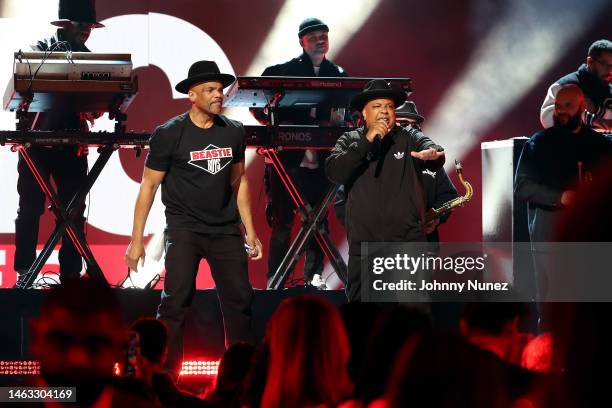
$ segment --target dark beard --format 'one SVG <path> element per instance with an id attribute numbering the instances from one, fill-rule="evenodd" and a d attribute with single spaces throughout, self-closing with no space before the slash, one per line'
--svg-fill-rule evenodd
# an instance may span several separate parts
<path id="1" fill-rule="evenodd" d="M 554 122 L 554 126 L 567 131 L 572 132 L 578 129 L 581 125 L 581 117 L 580 115 L 576 115 L 571 117 L 566 124 L 562 124 L 559 119 L 555 114 L 553 117 Z"/>

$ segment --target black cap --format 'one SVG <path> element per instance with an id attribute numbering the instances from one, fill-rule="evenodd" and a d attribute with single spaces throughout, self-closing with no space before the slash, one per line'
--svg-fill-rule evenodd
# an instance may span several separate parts
<path id="1" fill-rule="evenodd" d="M 318 30 L 322 30 L 329 31 L 328 26 L 324 22 L 317 18 L 312 17 L 304 19 L 299 27 L 298 37 L 301 38 L 308 33 L 314 31 Z"/>

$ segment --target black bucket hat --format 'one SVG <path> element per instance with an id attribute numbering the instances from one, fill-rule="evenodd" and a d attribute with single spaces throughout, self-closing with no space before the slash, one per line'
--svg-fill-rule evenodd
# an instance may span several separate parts
<path id="1" fill-rule="evenodd" d="M 189 90 L 190 86 L 199 83 L 213 81 L 217 81 L 221 82 L 224 88 L 232 84 L 236 79 L 233 75 L 221 73 L 217 65 L 214 61 L 201 60 L 191 65 L 188 72 L 188 77 L 177 84 L 175 88 L 178 92 L 186 94 Z"/>
<path id="2" fill-rule="evenodd" d="M 301 38 L 308 33 L 313 31 L 320 30 L 324 30 L 329 31 L 329 27 L 321 20 L 317 18 L 312 17 L 307 19 L 303 20 L 299 27 L 298 37 Z"/>
<path id="3" fill-rule="evenodd" d="M 406 100 L 407 96 L 405 91 L 396 89 L 393 89 L 387 81 L 383 79 L 376 79 L 369 81 L 362 92 L 354 96 L 351 101 L 351 108 L 355 110 L 361 111 L 367 102 L 375 99 L 386 98 L 394 100 L 395 106 L 398 107 L 402 105 Z"/>
<path id="4" fill-rule="evenodd" d="M 105 26 L 96 20 L 95 0 L 60 0 L 58 12 L 58 20 L 52 21 L 51 24 L 56 26 L 63 27 L 67 24 L 75 22 L 76 23 L 87 23 L 91 25 L 91 28 L 100 28 Z"/>
<path id="5" fill-rule="evenodd" d="M 418 125 L 426 119 L 418 113 L 415 102 L 411 101 L 406 101 L 402 107 L 396 110 L 396 114 L 398 119 L 407 119 L 415 121 Z"/>

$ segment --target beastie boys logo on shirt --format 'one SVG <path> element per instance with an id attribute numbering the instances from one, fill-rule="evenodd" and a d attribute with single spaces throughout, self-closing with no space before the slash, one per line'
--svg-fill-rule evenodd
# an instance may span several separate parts
<path id="1" fill-rule="evenodd" d="M 188 163 L 201 169 L 213 175 L 220 171 L 231 162 L 233 157 L 232 148 L 220 148 L 211 144 L 207 146 L 204 150 L 190 152 L 190 159 Z"/>

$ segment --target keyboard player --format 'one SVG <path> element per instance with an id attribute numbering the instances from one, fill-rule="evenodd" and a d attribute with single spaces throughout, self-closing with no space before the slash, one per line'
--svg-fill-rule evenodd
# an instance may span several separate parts
<path id="1" fill-rule="evenodd" d="M 19 205 L 15 228 L 15 249 L 14 268 L 18 275 L 16 287 L 25 279 L 28 270 L 35 260 L 40 216 L 44 213 L 45 196 L 20 155 L 18 165 L 18 183 Z M 88 170 L 86 152 L 73 145 L 50 147 L 29 147 L 28 153 L 38 165 L 38 169 L 47 180 L 51 177 L 55 182 L 59 198 L 64 205 L 68 204 L 86 177 Z M 70 0 L 59 0 L 59 19 L 50 23 L 58 27 L 56 34 L 50 38 L 39 41 L 31 48 L 35 51 L 89 51 L 85 44 L 93 28 L 104 27 L 96 19 L 94 1 Z M 56 99 L 51 111 L 28 115 L 29 127 L 34 130 L 88 130 L 88 121 L 92 122 L 98 114 L 83 114 L 64 110 L 60 99 Z M 64 236 L 59 254 L 60 272 L 60 282 L 79 278 L 82 267 L 82 259 L 68 236 Z M 75 222 L 79 230 L 84 231 L 84 204 Z"/>
<path id="2" fill-rule="evenodd" d="M 347 77 L 344 69 L 325 58 L 329 50 L 328 27 L 324 22 L 316 18 L 307 18 L 300 24 L 298 33 L 299 43 L 303 51 L 301 55 L 284 63 L 267 67 L 261 76 L 332 77 Z M 289 247 L 295 206 L 272 164 L 267 162 L 264 175 L 264 182 L 268 200 L 266 211 L 267 221 L 272 229 L 269 247 L 268 270 L 268 280 L 272 277 L 279 266 Z M 279 156 L 289 176 L 309 204 L 314 208 L 320 204 L 330 185 L 324 171 L 324 161 L 330 152 L 319 150 L 290 150 L 279 152 Z M 331 107 L 319 106 L 315 108 L 277 108 L 276 115 L 278 124 L 309 125 L 329 125 Z M 323 267 L 323 253 L 312 236 L 305 249 L 304 279 L 307 285 L 324 288 L 324 283 L 321 278 Z M 261 124 L 268 124 L 267 118 L 262 109 L 251 109 L 252 113 Z"/>

